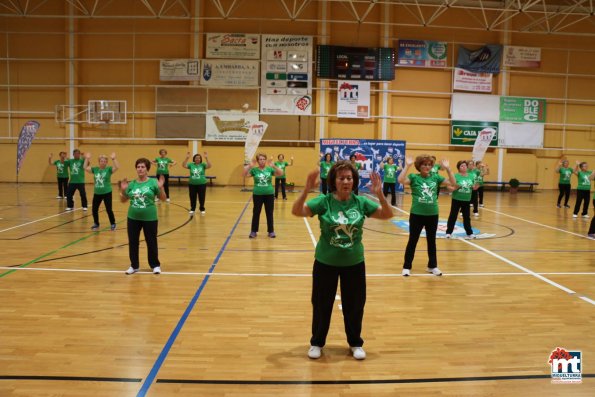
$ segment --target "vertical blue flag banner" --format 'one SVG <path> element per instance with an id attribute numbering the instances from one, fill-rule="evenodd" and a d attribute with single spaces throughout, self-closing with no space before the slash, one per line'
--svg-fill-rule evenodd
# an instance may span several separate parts
<path id="1" fill-rule="evenodd" d="M 476 73 L 500 73 L 500 66 L 502 50 L 502 45 L 487 45 L 476 50 L 472 51 L 460 46 L 458 50 L 458 58 L 457 67 Z"/>
<path id="2" fill-rule="evenodd" d="M 328 153 L 332 154 L 332 161 L 345 160 L 349 160 L 351 155 L 355 155 L 355 161 L 361 165 L 359 172 L 359 190 L 363 192 L 369 192 L 370 182 L 370 174 L 374 172 L 378 173 L 384 179 L 384 170 L 380 168 L 380 164 L 387 161 L 388 157 L 392 157 L 395 163 L 399 168 L 397 172 L 397 178 L 404 165 L 406 141 L 390 140 L 345 139 L 320 139 L 321 157 Z M 396 190 L 402 192 L 404 187 L 397 183 Z"/>
<path id="3" fill-rule="evenodd" d="M 17 153 L 17 176 L 23 163 L 26 154 L 31 145 L 34 138 L 40 126 L 40 124 L 36 121 L 28 121 L 22 128 L 18 138 Z"/>

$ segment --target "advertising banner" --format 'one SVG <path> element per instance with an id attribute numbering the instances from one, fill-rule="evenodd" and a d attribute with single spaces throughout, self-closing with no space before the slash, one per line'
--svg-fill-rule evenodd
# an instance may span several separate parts
<path id="1" fill-rule="evenodd" d="M 312 36 L 274 35 L 263 35 L 261 43 L 261 85 L 260 110 L 262 114 L 311 115 L 312 111 L 312 68 L 313 40 Z"/>
<path id="2" fill-rule="evenodd" d="M 179 59 L 175 60 L 160 60 L 160 81 L 200 81 L 200 60 L 196 59 Z"/>
<path id="3" fill-rule="evenodd" d="M 337 93 L 337 116 L 341 118 L 368 118 L 370 113 L 370 82 L 364 81 L 351 81 L 339 80 L 337 83 L 338 88 Z"/>
<path id="4" fill-rule="evenodd" d="M 500 99 L 500 121 L 530 123 L 545 123 L 546 111 L 546 100 L 542 98 L 509 97 L 503 96 Z"/>
<path id="5" fill-rule="evenodd" d="M 541 63 L 541 48 L 533 47 L 507 46 L 504 46 L 503 62 L 504 66 L 511 67 L 539 68 Z"/>
<path id="6" fill-rule="evenodd" d="M 205 141 L 223 141 L 244 142 L 249 131 L 250 126 L 260 120 L 257 112 L 217 111 L 208 111 L 206 117 L 206 122 Z"/>
<path id="7" fill-rule="evenodd" d="M 498 122 L 465 121 L 453 120 L 451 124 L 451 135 L 450 144 L 474 146 L 477 138 L 481 135 L 483 130 L 485 134 L 493 129 L 493 134 L 490 140 L 489 146 L 493 146 L 494 147 L 498 145 L 498 134 L 499 126 Z"/>
<path id="8" fill-rule="evenodd" d="M 321 154 L 322 159 L 327 152 L 332 155 L 333 161 L 344 160 L 348 160 L 352 154 L 356 156 L 356 162 L 360 163 L 361 167 L 359 171 L 359 188 L 360 192 L 369 192 L 370 183 L 370 172 L 376 172 L 383 177 L 383 170 L 379 165 L 389 157 L 393 158 L 394 162 L 399 168 L 398 175 L 403 166 L 405 157 L 406 141 L 388 140 L 350 139 L 320 139 Z M 403 186 L 397 183 L 396 187 L 397 191 L 403 192 Z"/>
<path id="9" fill-rule="evenodd" d="M 484 92 L 492 92 L 492 73 L 475 73 L 459 68 L 455 68 L 454 73 L 453 89 L 465 91 Z"/>
<path id="10" fill-rule="evenodd" d="M 17 154 L 16 171 L 17 177 L 20 170 L 24 161 L 26 155 L 40 127 L 39 122 L 32 120 L 25 123 L 21 130 L 18 138 L 17 149 Z"/>
<path id="11" fill-rule="evenodd" d="M 260 59 L 260 35 L 256 34 L 230 33 L 206 33 L 206 45 L 205 54 L 206 58 L 218 58 L 241 59 L 252 59 L 256 60 Z"/>
<path id="12" fill-rule="evenodd" d="M 201 80 L 200 84 L 204 86 L 221 87 L 258 87 L 258 81 L 259 61 L 226 60 L 202 60 Z"/>
<path id="13" fill-rule="evenodd" d="M 421 40 L 399 40 L 398 45 L 398 65 L 410 67 L 435 68 L 447 67 L 447 42 L 441 42 Z"/>
<path id="14" fill-rule="evenodd" d="M 494 44 L 492 45 L 487 45 L 476 50 L 470 50 L 460 46 L 458 50 L 458 61 L 456 66 L 475 73 L 499 73 L 500 69 L 500 59 L 502 50 L 502 46 L 498 44 Z"/>

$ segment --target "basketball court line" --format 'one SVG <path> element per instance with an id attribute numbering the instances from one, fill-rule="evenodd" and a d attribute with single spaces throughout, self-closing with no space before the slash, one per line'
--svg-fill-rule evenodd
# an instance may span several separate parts
<path id="1" fill-rule="evenodd" d="M 54 217 L 81 210 L 81 208 L 78 208 L 71 211 L 64 211 L 57 214 L 29 222 L 19 225 L 4 229 L 0 230 L 0 233 L 11 230 L 28 225 L 35 223 L 52 218 Z"/>

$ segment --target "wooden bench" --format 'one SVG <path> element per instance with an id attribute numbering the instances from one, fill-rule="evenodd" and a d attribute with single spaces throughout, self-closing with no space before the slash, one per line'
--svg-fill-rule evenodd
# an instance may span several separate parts
<path id="1" fill-rule="evenodd" d="M 178 184 L 181 184 L 181 180 L 184 179 L 189 179 L 189 176 L 184 176 L 170 175 L 169 177 L 170 181 L 172 179 L 176 179 L 178 180 Z M 209 185 L 212 186 L 213 186 L 213 180 L 216 179 L 216 176 L 205 176 L 205 178 L 209 181 Z M 153 175 L 152 178 L 156 178 L 157 177 Z"/>
<path id="2" fill-rule="evenodd" d="M 484 186 L 495 186 L 498 190 L 503 191 L 505 190 L 506 185 L 509 185 L 509 182 L 484 181 Z M 534 187 L 539 185 L 539 183 L 533 182 L 520 182 L 519 184 L 519 188 L 524 187 L 528 187 L 529 191 L 533 192 L 534 191 Z"/>

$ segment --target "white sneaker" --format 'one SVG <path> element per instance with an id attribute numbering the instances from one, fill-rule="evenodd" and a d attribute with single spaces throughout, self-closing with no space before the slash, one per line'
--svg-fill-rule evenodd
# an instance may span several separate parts
<path id="1" fill-rule="evenodd" d="M 467 235 L 463 238 L 467 240 L 473 239 L 476 239 L 476 235 L 472 234 L 471 235 Z"/>
<path id="2" fill-rule="evenodd" d="M 476 218 L 477 216 L 478 218 L 479 214 L 478 212 L 474 212 L 473 214 Z"/>
<path id="3" fill-rule="evenodd" d="M 166 202 L 168 202 L 169 204 L 170 200 L 169 197 L 168 199 L 167 197 Z"/>
<path id="4" fill-rule="evenodd" d="M 74 209 L 70 207 L 68 207 L 64 210 L 67 211 L 71 211 Z"/>
<path id="5" fill-rule="evenodd" d="M 447 239 L 451 239 L 452 235 L 450 234 L 446 234 L 445 237 Z"/>
<path id="6" fill-rule="evenodd" d="M 479 204 L 480 209 L 481 208 L 484 208 L 484 204 Z"/>
<path id="7" fill-rule="evenodd" d="M 153 268 L 153 274 L 161 274 L 161 271 L 160 266 L 157 266 Z"/>
<path id="8" fill-rule="evenodd" d="M 442 272 L 440 271 L 438 267 L 434 267 L 436 268 L 427 268 L 427 272 L 437 276 L 442 276 Z"/>
<path id="9" fill-rule="evenodd" d="M 363 348 L 361 347 L 351 347 L 351 350 L 354 358 L 358 360 L 363 360 L 366 358 L 366 354 Z"/>
<path id="10" fill-rule="evenodd" d="M 190 210 L 189 213 L 191 215 L 193 215 L 195 211 Z"/>
<path id="11" fill-rule="evenodd" d="M 82 211 L 86 211 L 89 209 L 86 207 L 81 208 L 84 210 Z"/>
<path id="12" fill-rule="evenodd" d="M 62 199 L 62 196 L 56 196 L 56 199 Z"/>
<path id="13" fill-rule="evenodd" d="M 410 276 L 410 269 L 402 269 L 402 276 L 406 277 Z"/>
<path id="14" fill-rule="evenodd" d="M 586 218 L 585 219 L 589 218 L 589 215 L 582 215 L 582 218 Z"/>
<path id="15" fill-rule="evenodd" d="M 201 211 L 201 215 L 205 215 L 207 213 L 205 211 Z"/>
<path id="16" fill-rule="evenodd" d="M 315 346 L 310 346 L 308 353 L 308 357 L 312 359 L 317 359 L 321 357 L 321 347 Z"/>
<path id="17" fill-rule="evenodd" d="M 139 271 L 139 269 L 136 269 L 132 267 L 130 267 L 124 272 L 126 273 L 124 274 L 131 275 Z"/>
<path id="18" fill-rule="evenodd" d="M 579 216 L 577 214 L 573 214 L 573 218 L 577 218 Z M 67 209 L 68 211 L 68 208 Z"/>

